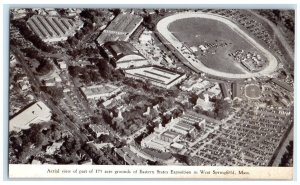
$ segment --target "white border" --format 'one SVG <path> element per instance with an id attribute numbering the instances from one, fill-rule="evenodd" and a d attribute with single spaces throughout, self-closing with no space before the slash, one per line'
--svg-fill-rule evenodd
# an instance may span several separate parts
<path id="1" fill-rule="evenodd" d="M 282 0 L 278 1 L 270 0 L 246 0 L 242 1 L 236 0 L 227 0 L 225 5 L 232 4 L 238 4 L 242 5 L 259 4 L 264 5 L 265 8 L 271 8 L 267 4 L 277 5 L 289 3 L 290 4 L 298 4 L 297 0 Z M 24 4 L 69 4 L 80 4 L 83 2 L 79 0 L 66 1 L 58 0 L 47 1 L 35 0 L 29 0 L 25 1 L 19 0 L 3 0 L 1 4 L 11 4 L 15 3 Z M 87 4 L 137 4 L 141 2 L 137 0 L 128 0 L 125 2 L 121 0 L 98 1 L 96 0 L 85 0 L 84 3 Z M 35 181 L 4 181 L 3 184 L 29 184 L 31 185 L 43 183 L 53 185 L 53 183 L 57 184 L 64 184 L 68 181 L 53 181 L 55 182 L 47 181 L 43 182 Z M 242 183 L 249 184 L 260 184 L 271 183 L 275 185 L 278 184 L 294 184 L 298 183 L 297 180 L 292 181 L 262 181 L 258 182 L 246 181 Z M 197 4 L 201 3 L 208 4 L 225 4 L 225 2 L 221 0 L 212 0 L 203 2 L 195 0 L 186 0 L 181 2 L 181 4 Z M 136 181 L 131 182 L 129 181 L 124 182 L 114 181 L 108 181 L 104 182 L 99 183 L 126 184 L 141 184 L 166 183 L 165 181 L 161 182 L 154 182 L 148 181 L 144 182 Z M 219 183 L 231 185 L 232 184 L 240 184 L 240 181 L 221 181 L 223 182 L 209 181 L 201 182 L 195 181 L 191 181 L 187 183 L 196 184 L 214 184 Z M 0 9 L 1 21 L 1 34 L 0 38 L 1 42 L 0 47 L 0 54 L 3 59 L 3 29 L 5 29 L 3 26 L 3 5 Z M 170 0 L 152 0 L 144 3 L 148 4 L 174 4 L 174 1 Z M 3 86 L 4 82 L 3 75 L 3 62 L 0 66 L 1 72 L 1 78 L 0 82 L 1 86 L 0 95 L 0 102 L 3 102 Z M 3 180 L 3 151 L 3 147 L 1 147 L 0 152 L 1 175 Z M 299 72 L 299 68 L 297 63 L 296 66 L 296 72 L 295 70 L 296 83 L 298 82 Z M 298 97 L 296 97 L 295 108 L 297 114 L 299 110 L 298 105 Z M 6 107 L 2 104 L 0 115 L 3 121 L 3 112 Z M 173 181 L 169 184 L 181 184 L 186 182 L 177 181 Z M 299 29 L 298 25 L 299 19 L 297 15 L 296 22 L 296 26 L 298 31 Z M 71 183 L 79 184 L 83 184 L 85 181 L 77 181 Z M 88 184 L 100 184 L 96 181 L 92 181 Z M 299 161 L 298 159 L 294 165 L 298 167 L 299 165 Z M 295 53 L 299 53 L 299 47 L 297 47 Z M 298 91 L 296 86 L 295 92 L 295 96 L 297 95 Z M 1 131 L 3 131 L 3 126 L 4 125 L 0 124 Z M 297 147 L 297 154 L 299 154 L 299 147 Z M 295 127 L 297 124 L 297 119 L 295 119 Z M 297 134 L 297 142 L 299 138 L 299 134 Z M 297 44 L 299 41 L 299 37 L 297 37 Z M 2 136 L 1 138 L 2 143 L 4 142 Z M 299 10 L 296 11 L 299 16 Z"/>

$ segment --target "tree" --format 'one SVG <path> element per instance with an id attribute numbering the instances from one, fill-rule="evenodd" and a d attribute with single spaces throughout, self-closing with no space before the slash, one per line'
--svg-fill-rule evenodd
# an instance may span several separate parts
<path id="1" fill-rule="evenodd" d="M 77 45 L 78 44 L 78 40 L 73 36 L 74 37 L 69 36 L 67 40 L 68 43 L 72 46 L 73 45 Z"/>
<path id="2" fill-rule="evenodd" d="M 91 123 L 96 124 L 100 124 L 104 121 L 98 116 L 91 116 L 90 119 L 91 119 Z"/>
<path id="3" fill-rule="evenodd" d="M 93 19 L 93 15 L 91 14 L 91 10 L 89 9 L 84 9 L 80 14 L 81 17 L 92 20 Z"/>
<path id="4" fill-rule="evenodd" d="M 69 66 L 68 68 L 69 74 L 73 77 L 77 77 L 81 72 L 81 68 L 77 66 Z"/>
<path id="5" fill-rule="evenodd" d="M 54 67 L 53 66 L 50 62 L 46 61 L 48 62 L 45 61 L 44 62 L 40 62 L 40 64 L 36 69 L 36 70 L 39 74 L 40 75 L 45 75 L 49 73 L 49 72 L 53 70 Z"/>
<path id="6" fill-rule="evenodd" d="M 92 82 L 91 78 L 89 73 L 85 72 L 81 75 L 81 77 L 84 82 L 84 83 L 89 84 Z"/>
<path id="7" fill-rule="evenodd" d="M 189 98 L 189 102 L 190 102 L 194 105 L 196 105 L 198 99 L 198 95 L 194 93 L 192 93 Z"/>
<path id="8" fill-rule="evenodd" d="M 228 114 L 231 108 L 230 104 L 229 102 L 222 99 L 217 99 L 215 103 L 215 112 L 218 118 L 220 119 L 224 119 Z"/>
<path id="9" fill-rule="evenodd" d="M 144 17 L 144 22 L 148 24 L 151 23 L 152 23 L 152 17 L 149 15 L 148 15 Z"/>
<path id="10" fill-rule="evenodd" d="M 112 11 L 115 16 L 116 16 L 121 13 L 121 10 L 119 9 L 113 9 Z"/>
<path id="11" fill-rule="evenodd" d="M 50 95 L 56 100 L 59 100 L 63 98 L 64 96 L 63 89 L 58 87 L 48 87 L 44 86 L 40 88 L 42 89 L 41 90 Z"/>
<path id="12" fill-rule="evenodd" d="M 112 70 L 110 66 L 106 60 L 100 60 L 98 63 L 99 73 L 100 71 L 100 73 L 103 78 L 107 79 L 111 78 L 112 74 Z"/>
<path id="13" fill-rule="evenodd" d="M 97 72 L 93 71 L 91 71 L 90 74 L 90 78 L 92 82 L 98 82 L 100 80 L 99 75 Z"/>

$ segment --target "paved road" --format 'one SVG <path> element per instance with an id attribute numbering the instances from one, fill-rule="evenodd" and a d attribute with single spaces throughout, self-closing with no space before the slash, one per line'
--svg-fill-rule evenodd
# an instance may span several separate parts
<path id="1" fill-rule="evenodd" d="M 167 40 L 167 42 L 171 43 L 178 53 L 179 52 L 189 63 L 189 67 L 195 68 L 199 71 L 196 72 L 202 71 L 211 75 L 220 77 L 225 78 L 235 79 L 246 78 L 258 77 L 272 74 L 277 68 L 278 62 L 276 58 L 266 49 L 258 43 L 251 37 L 248 35 L 235 24 L 227 19 L 221 16 L 207 13 L 197 12 L 185 12 L 183 13 L 179 13 L 165 18 L 158 22 L 157 27 L 158 32 Z M 261 51 L 266 57 L 269 62 L 269 65 L 259 72 L 254 73 L 242 74 L 233 74 L 219 71 L 206 67 L 202 62 L 188 54 L 185 54 L 188 49 L 183 50 L 182 48 L 185 48 L 183 44 L 168 30 L 169 24 L 177 20 L 181 19 L 185 19 L 187 18 L 203 18 L 215 20 L 222 22 L 229 26 L 233 30 L 243 38 L 248 41 L 251 45 Z"/>
<path id="2" fill-rule="evenodd" d="M 11 49 L 17 59 L 24 68 L 26 72 L 30 79 L 30 81 L 35 88 L 36 86 L 37 91 L 40 92 L 39 95 L 42 100 L 45 101 L 52 111 L 53 112 L 60 116 L 64 121 L 69 131 L 75 136 L 82 139 L 82 141 L 87 141 L 88 139 L 84 134 L 80 133 L 79 126 L 75 123 L 69 120 L 66 116 L 53 102 L 52 97 L 51 97 L 45 93 L 40 90 L 40 87 L 42 84 L 37 77 L 33 74 L 31 70 L 28 66 L 26 62 L 22 53 L 16 47 L 15 49 L 12 45 Z"/>

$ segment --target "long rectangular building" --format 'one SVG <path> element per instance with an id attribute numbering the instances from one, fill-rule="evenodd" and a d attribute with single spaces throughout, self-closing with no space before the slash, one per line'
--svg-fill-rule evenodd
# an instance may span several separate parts
<path id="1" fill-rule="evenodd" d="M 21 112 L 14 117 L 9 121 L 9 130 L 18 132 L 24 129 L 28 129 L 30 128 L 30 124 L 34 124 L 42 122 L 50 121 L 52 115 L 51 111 L 42 101 L 38 101 Z"/>
<path id="2" fill-rule="evenodd" d="M 240 84 L 236 82 L 235 82 L 233 83 L 232 84 L 232 99 L 237 98 L 241 98 L 242 94 L 242 88 Z"/>
<path id="3" fill-rule="evenodd" d="M 96 85 L 85 87 L 81 87 L 81 90 L 84 95 L 86 98 L 87 99 L 105 99 L 116 94 L 121 91 L 121 88 L 110 84 L 102 84 L 100 85 Z"/>
<path id="4" fill-rule="evenodd" d="M 129 77 L 146 81 L 148 81 L 152 84 L 160 87 L 167 88 L 167 89 L 181 82 L 186 78 L 186 74 L 170 70 L 162 67 L 156 66 L 146 66 L 142 67 L 132 68 L 124 70 L 127 77 Z"/>
<path id="5" fill-rule="evenodd" d="M 75 21 L 71 19 L 63 18 L 59 17 L 49 16 L 33 15 L 27 22 L 27 24 L 32 31 L 44 41 L 47 42 L 55 42 L 65 40 L 70 36 L 73 36 L 76 32 L 76 30 L 78 30 L 83 26 L 83 22 L 79 20 Z"/>
<path id="6" fill-rule="evenodd" d="M 225 83 L 219 83 L 220 88 L 224 99 L 226 98 L 230 98 L 230 96 L 229 89 Z"/>
<path id="7" fill-rule="evenodd" d="M 109 41 L 127 41 L 132 34 L 142 22 L 143 18 L 137 15 L 132 14 L 128 13 L 120 13 L 109 25 L 101 34 L 97 39 L 97 42 L 101 45 L 102 45 Z"/>

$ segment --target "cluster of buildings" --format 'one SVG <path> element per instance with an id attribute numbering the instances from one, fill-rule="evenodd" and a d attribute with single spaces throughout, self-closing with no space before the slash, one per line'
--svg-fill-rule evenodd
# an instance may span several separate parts
<path id="1" fill-rule="evenodd" d="M 221 94 L 221 90 L 218 84 L 219 83 L 209 81 L 198 77 L 198 76 L 195 75 L 190 78 L 182 83 L 182 85 L 180 85 L 180 89 L 184 91 L 193 92 L 198 95 L 204 92 L 208 94 L 209 94 L 210 98 L 215 97 L 219 97 Z"/>
<path id="2" fill-rule="evenodd" d="M 54 16 L 50 16 L 34 15 L 29 19 L 28 19 L 27 23 L 31 30 L 44 41 L 47 42 L 56 42 L 66 40 L 69 36 L 73 36 L 75 34 L 76 30 L 79 30 L 82 26 L 83 28 L 83 22 L 79 20 L 73 21 L 75 20 Z"/>
<path id="3" fill-rule="evenodd" d="M 185 144 L 184 143 L 180 143 L 182 137 L 188 137 L 186 136 L 195 137 L 197 131 L 196 130 L 195 125 L 197 125 L 202 128 L 205 127 L 205 123 L 206 123 L 205 119 L 204 119 L 193 114 L 184 114 L 183 116 L 175 119 L 173 119 L 167 124 L 166 124 L 164 128 L 160 123 L 159 126 L 155 128 L 153 133 L 144 138 L 141 142 L 141 147 L 144 148 L 151 148 L 160 151 L 164 151 L 164 152 L 168 151 L 172 148 L 179 150 L 181 150 L 185 148 Z"/>
<path id="4" fill-rule="evenodd" d="M 156 41 L 155 40 L 155 34 L 151 31 L 145 29 L 141 34 L 139 37 L 138 42 L 139 43 L 135 43 L 135 47 L 146 57 L 147 57 L 152 64 L 169 67 L 176 67 L 175 65 L 175 61 L 171 59 L 169 55 L 163 50 L 159 47 L 159 43 Z"/>
<path id="5" fill-rule="evenodd" d="M 132 34 L 142 22 L 143 18 L 137 15 L 135 15 L 131 13 L 127 13 L 123 12 L 125 13 L 120 13 L 109 25 L 101 34 L 97 39 L 97 42 L 101 45 L 102 45 L 109 41 L 128 41 L 129 38 Z"/>
<path id="6" fill-rule="evenodd" d="M 238 50 L 230 54 L 234 59 L 236 61 L 240 63 L 247 71 L 252 72 L 256 72 L 261 70 L 267 63 L 267 61 L 263 59 L 260 55 L 255 53 L 256 52 L 251 52 L 245 53 L 244 50 Z"/>
<path id="7" fill-rule="evenodd" d="M 53 86 L 58 86 L 62 81 L 60 74 L 61 73 L 55 65 L 53 65 L 53 61 L 49 60 L 48 61 L 53 67 L 53 68 L 49 73 L 42 76 L 39 76 L 40 81 L 46 86 L 50 87 Z M 59 61 L 59 67 L 64 67 L 63 61 Z"/>
<path id="8" fill-rule="evenodd" d="M 18 79 L 17 78 L 17 82 L 19 86 L 19 88 L 23 91 L 29 90 L 28 89 L 32 86 L 30 84 L 27 76 L 24 76 L 22 77 Z"/>
<path id="9" fill-rule="evenodd" d="M 186 74 L 182 73 L 172 70 L 156 65 L 152 65 L 148 58 L 145 58 L 131 43 L 122 41 L 117 41 L 115 42 L 109 42 L 105 43 L 104 47 L 106 52 L 111 60 L 113 60 L 116 64 L 116 68 L 120 68 L 124 70 L 126 76 L 132 78 L 148 81 L 152 84 L 161 87 L 165 88 L 169 88 L 181 82 L 186 78 Z"/>
<path id="10" fill-rule="evenodd" d="M 51 111 L 42 101 L 38 101 L 19 113 L 15 116 L 9 121 L 9 131 L 14 131 L 18 132 L 24 129 L 28 129 L 30 128 L 30 124 L 34 124 L 42 122 L 50 121 L 52 115 Z"/>
<path id="11" fill-rule="evenodd" d="M 12 20 L 18 19 L 22 18 L 26 16 L 28 12 L 27 13 L 27 9 L 21 8 L 13 8 L 15 9 L 11 9 L 10 12 Z"/>
<path id="12" fill-rule="evenodd" d="M 134 46 L 131 43 L 127 42 L 130 36 L 137 28 L 143 20 L 143 18 L 139 16 L 132 13 L 123 12 L 118 15 L 100 35 L 97 40 L 99 45 L 103 46 L 104 49 L 109 58 L 115 62 L 117 68 L 124 69 L 125 75 L 128 77 L 145 81 L 148 81 L 152 84 L 161 87 L 165 88 L 169 88 L 181 82 L 186 78 L 185 74 L 154 65 L 153 65 L 149 58 L 147 58 Z M 141 43 L 147 43 L 153 41 L 152 32 L 148 31 L 149 32 L 143 32 L 142 36 L 139 39 Z M 168 57 L 170 63 L 172 63 Z"/>

